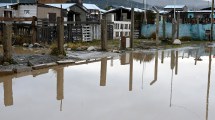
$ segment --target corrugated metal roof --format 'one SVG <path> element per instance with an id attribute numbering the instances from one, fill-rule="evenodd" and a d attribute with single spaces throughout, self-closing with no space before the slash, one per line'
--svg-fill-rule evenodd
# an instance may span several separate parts
<path id="1" fill-rule="evenodd" d="M 103 13 L 108 12 L 106 10 L 102 9 L 98 10 Z"/>
<path id="2" fill-rule="evenodd" d="M 106 12 L 111 12 L 118 9 L 122 9 L 120 8 L 125 9 L 131 11 L 131 8 L 126 7 L 122 6 L 119 6 L 119 7 L 115 9 L 111 9 Z M 143 12 L 146 11 L 138 8 L 134 8 L 134 11 L 137 12 Z"/>
<path id="3" fill-rule="evenodd" d="M 45 4 L 47 5 L 55 7 L 61 8 L 61 5 L 62 5 L 63 10 L 64 9 L 68 9 L 76 4 L 77 3 L 62 3 L 64 4 Z"/>
<path id="4" fill-rule="evenodd" d="M 63 10 L 64 9 L 68 9 L 67 10 L 71 7 L 77 4 L 75 3 L 64 3 L 62 4 L 46 4 L 47 5 L 55 7 L 61 8 L 61 5 L 62 5 Z M 84 10 L 85 9 L 91 10 L 89 9 L 94 10 L 98 10 L 102 12 L 106 12 L 107 11 L 100 8 L 94 4 L 88 4 L 84 3 L 83 6 Z"/>
<path id="5" fill-rule="evenodd" d="M 94 4 L 89 4 L 83 3 L 83 6 L 89 10 L 90 9 L 96 10 L 100 10 L 100 8 Z"/>
<path id="6" fill-rule="evenodd" d="M 167 9 L 180 8 L 178 9 L 183 8 L 186 6 L 184 5 L 168 5 L 163 8 Z"/>
<path id="7" fill-rule="evenodd" d="M 0 7 L 4 7 L 16 4 L 17 3 L 0 3 Z"/>

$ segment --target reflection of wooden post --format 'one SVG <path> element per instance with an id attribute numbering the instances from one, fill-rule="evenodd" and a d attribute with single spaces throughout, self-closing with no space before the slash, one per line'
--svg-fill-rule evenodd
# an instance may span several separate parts
<path id="1" fill-rule="evenodd" d="M 64 98 L 64 70 L 65 69 L 61 68 L 56 70 L 57 74 L 57 100 L 60 100 L 61 102 L 60 107 L 60 111 L 62 111 L 62 101 Z"/>
<path id="2" fill-rule="evenodd" d="M 161 61 L 162 65 L 164 62 L 164 51 L 162 51 L 162 55 L 161 58 L 162 56 Z"/>
<path id="3" fill-rule="evenodd" d="M 64 53 L 64 46 L 63 48 L 64 40 L 64 22 L 62 17 L 58 17 L 57 19 L 57 23 L 58 27 L 57 26 L 58 30 L 58 49 L 62 55 L 63 51 Z"/>
<path id="4" fill-rule="evenodd" d="M 171 53 L 171 69 L 173 70 L 175 66 L 175 51 L 172 50 Z"/>
<path id="5" fill-rule="evenodd" d="M 114 63 L 113 64 L 114 61 L 113 60 L 114 58 L 112 56 L 111 61 L 111 67 L 113 67 Z"/>
<path id="6" fill-rule="evenodd" d="M 212 57 L 211 59 L 212 52 L 212 48 L 208 48 L 210 49 L 209 59 L 209 63 L 208 74 L 208 79 L 207 92 L 206 105 L 206 120 L 208 120 L 208 116 L 209 104 L 209 100 L 210 90 L 210 86 L 211 72 L 211 67 Z"/>
<path id="7" fill-rule="evenodd" d="M 152 85 L 157 81 L 158 69 L 158 51 L 156 51 L 155 59 L 155 63 L 154 76 L 154 80 L 149 84 Z"/>
<path id="8" fill-rule="evenodd" d="M 61 68 L 56 70 L 57 74 L 57 100 L 61 100 L 64 99 L 64 91 L 63 93 L 64 86 L 64 70 L 65 69 Z"/>
<path id="9" fill-rule="evenodd" d="M 133 53 L 130 53 L 130 69 L 129 82 L 129 91 L 132 91 L 133 81 Z"/>
<path id="10" fill-rule="evenodd" d="M 101 36 L 101 48 L 103 51 L 107 51 L 107 23 L 106 19 L 102 19 L 101 22 L 101 33 L 102 31 Z"/>
<path id="11" fill-rule="evenodd" d="M 12 59 L 12 24 L 6 24 L 5 26 L 4 24 L 3 31 L 3 35 L 4 37 L 2 41 L 3 43 L 3 52 L 4 50 L 3 55 L 3 61 L 6 62 L 10 62 Z"/>
<path id="12" fill-rule="evenodd" d="M 100 86 L 106 86 L 106 80 L 107 66 L 107 58 L 102 58 L 101 61 L 101 71 L 100 82 Z"/>
<path id="13" fill-rule="evenodd" d="M 32 21 L 32 44 L 36 43 L 36 33 L 35 22 L 36 18 L 37 17 L 33 16 Z"/>
<path id="14" fill-rule="evenodd" d="M 134 34 L 134 8 L 132 8 L 131 11 L 131 27 L 130 40 L 130 47 L 133 48 Z"/>
<path id="15" fill-rule="evenodd" d="M 175 73 L 177 76 L 178 72 L 178 51 L 176 51 L 176 64 Z"/>
<path id="16" fill-rule="evenodd" d="M 12 82 L 12 78 L 8 77 L 5 77 L 4 84 L 3 82 L 4 88 L 4 102 L 5 106 L 9 106 L 13 105 L 13 97 Z"/>
<path id="17" fill-rule="evenodd" d="M 197 59 L 198 55 L 198 49 L 196 52 L 195 63 L 195 65 L 197 65 L 197 61 L 198 57 Z"/>

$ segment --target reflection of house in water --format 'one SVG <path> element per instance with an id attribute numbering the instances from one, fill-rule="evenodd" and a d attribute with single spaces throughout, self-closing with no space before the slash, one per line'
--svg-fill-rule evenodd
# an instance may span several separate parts
<path id="1" fill-rule="evenodd" d="M 149 62 L 153 60 L 155 56 L 155 53 L 151 52 L 139 52 L 135 53 L 134 51 L 133 56 L 134 60 L 137 60 L 141 62 L 144 61 L 145 62 Z"/>
<path id="2" fill-rule="evenodd" d="M 130 53 L 124 53 L 126 54 L 122 54 L 120 58 L 121 62 L 121 65 L 128 65 L 130 62 Z"/>

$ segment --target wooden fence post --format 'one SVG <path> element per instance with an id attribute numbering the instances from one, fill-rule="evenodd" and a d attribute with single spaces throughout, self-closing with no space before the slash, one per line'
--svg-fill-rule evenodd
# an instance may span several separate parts
<path id="1" fill-rule="evenodd" d="M 32 18 L 32 42 L 31 40 L 32 44 L 36 43 L 36 34 L 37 36 L 36 32 L 35 23 L 36 17 L 34 15 Z"/>
<path id="2" fill-rule="evenodd" d="M 102 51 L 107 51 L 107 23 L 106 19 L 102 19 L 101 22 L 101 47 Z"/>
<path id="3" fill-rule="evenodd" d="M 7 24 L 3 26 L 3 36 L 4 36 L 2 41 L 3 43 L 3 61 L 6 62 L 10 62 L 12 59 L 12 24 Z"/>
<path id="4" fill-rule="evenodd" d="M 130 48 L 134 48 L 133 47 L 134 33 L 134 8 L 132 8 L 131 11 L 131 27 L 130 40 Z"/>
<path id="5" fill-rule="evenodd" d="M 58 17 L 57 20 L 57 36 L 58 34 L 57 42 L 58 46 L 57 44 L 58 48 L 58 49 L 62 55 L 64 51 L 64 45 L 63 47 L 64 43 L 64 22 L 62 17 Z"/>
<path id="6" fill-rule="evenodd" d="M 163 29 L 163 39 L 166 39 L 166 15 L 164 15 L 163 18 L 163 27 L 162 25 Z"/>
<path id="7" fill-rule="evenodd" d="M 156 15 L 156 45 L 158 45 L 159 37 L 159 12 L 157 12 Z"/>
<path id="8" fill-rule="evenodd" d="M 179 39 L 179 35 L 180 25 L 180 12 L 178 12 L 177 15 L 177 39 Z"/>
<path id="9" fill-rule="evenodd" d="M 176 29 L 176 23 L 177 25 L 175 18 L 173 18 L 172 21 L 172 41 L 173 43 L 175 39 Z"/>

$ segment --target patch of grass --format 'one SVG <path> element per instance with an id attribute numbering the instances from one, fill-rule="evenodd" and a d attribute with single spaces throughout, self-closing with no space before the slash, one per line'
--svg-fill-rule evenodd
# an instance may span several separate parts
<path id="1" fill-rule="evenodd" d="M 192 37 L 186 36 L 184 36 L 179 39 L 182 41 L 192 41 Z"/>
<path id="2" fill-rule="evenodd" d="M 101 42 L 100 40 L 92 40 L 94 41 L 84 42 L 79 41 L 77 42 L 69 42 L 68 44 L 68 48 L 72 48 L 70 49 L 75 50 L 79 47 L 86 46 L 86 47 L 93 46 L 100 46 Z"/>
<path id="3" fill-rule="evenodd" d="M 65 51 L 61 52 L 58 48 L 59 47 L 55 47 L 51 48 L 51 53 L 49 54 L 56 56 L 62 55 L 66 56 L 66 52 Z"/>

